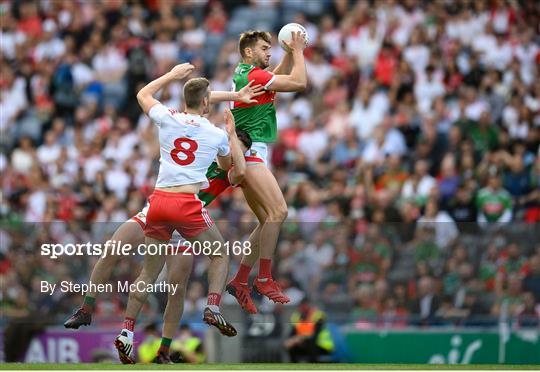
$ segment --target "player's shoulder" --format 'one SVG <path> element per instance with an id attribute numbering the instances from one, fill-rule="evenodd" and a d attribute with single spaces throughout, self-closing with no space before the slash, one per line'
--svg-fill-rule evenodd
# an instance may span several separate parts
<path id="1" fill-rule="evenodd" d="M 161 102 L 157 101 L 150 109 L 151 110 L 157 110 L 164 111 L 170 114 L 170 115 L 174 115 L 180 113 L 180 111 L 176 109 L 172 108 Z"/>
<path id="2" fill-rule="evenodd" d="M 201 121 L 200 125 L 205 129 L 205 132 L 210 134 L 214 136 L 219 136 L 223 137 L 223 136 L 227 137 L 227 135 L 225 131 L 215 125 L 207 119 L 204 119 L 204 121 Z"/>
<path id="3" fill-rule="evenodd" d="M 262 68 L 258 66 L 253 66 L 253 67 L 249 72 L 249 74 L 268 74 L 273 75 L 273 73 L 272 72 Z"/>
<path id="4" fill-rule="evenodd" d="M 234 73 L 237 74 L 244 74 L 249 72 L 253 70 L 256 66 L 249 64 L 241 62 L 236 66 Z"/>
<path id="5" fill-rule="evenodd" d="M 161 119 L 167 118 L 167 117 L 176 119 L 178 118 L 177 114 L 181 113 L 177 110 L 173 108 L 167 106 L 160 102 L 158 102 L 151 107 L 149 111 L 149 117 L 153 117 L 157 116 L 163 118 Z"/>
<path id="6" fill-rule="evenodd" d="M 164 105 L 162 106 L 168 111 L 170 115 L 174 115 L 179 114 L 182 112 L 178 110 L 170 107 L 168 107 Z"/>

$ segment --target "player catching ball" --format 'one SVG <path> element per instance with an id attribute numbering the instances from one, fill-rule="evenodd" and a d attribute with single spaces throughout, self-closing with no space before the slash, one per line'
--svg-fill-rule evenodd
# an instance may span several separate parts
<path id="1" fill-rule="evenodd" d="M 286 304 L 289 300 L 272 276 L 272 259 L 277 243 L 281 225 L 287 217 L 287 205 L 276 179 L 268 168 L 268 144 L 276 141 L 277 131 L 276 112 L 274 102 L 275 92 L 296 92 L 304 90 L 307 84 L 306 70 L 303 52 L 306 45 L 306 36 L 298 32 L 292 32 L 291 42 L 286 43 L 288 51 L 280 63 L 272 72 L 266 70 L 269 66 L 271 43 L 271 36 L 268 32 L 258 31 L 248 31 L 241 35 L 239 41 L 239 49 L 242 61 L 236 67 L 233 78 L 233 90 L 237 91 L 248 85 L 251 81 L 264 87 L 265 93 L 257 97 L 257 102 L 248 104 L 234 102 L 232 111 L 237 127 L 249 133 L 253 141 L 252 147 L 246 155 L 258 160 L 252 161 L 246 159 L 247 167 L 242 189 L 247 202 L 258 218 L 260 224 L 250 237 L 250 241 L 258 241 L 259 255 L 259 273 L 253 284 L 254 289 L 275 302 Z M 227 286 L 227 291 L 235 297 L 242 308 L 253 313 L 256 309 L 251 298 L 248 283 L 249 273 L 256 260 L 252 255 L 248 257 L 244 256 L 236 276 Z"/>

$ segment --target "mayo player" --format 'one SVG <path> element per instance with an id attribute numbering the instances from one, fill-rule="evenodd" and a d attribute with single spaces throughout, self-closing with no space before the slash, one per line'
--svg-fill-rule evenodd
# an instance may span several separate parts
<path id="1" fill-rule="evenodd" d="M 242 59 L 234 71 L 233 82 L 233 90 L 239 90 L 252 82 L 264 86 L 266 93 L 257 97 L 257 102 L 248 104 L 235 103 L 232 110 L 238 127 L 249 133 L 254 143 L 248 153 L 259 161 L 247 161 L 247 167 L 242 189 L 247 202 L 259 220 L 259 225 L 251 235 L 250 240 L 258 240 L 259 262 L 258 274 L 253 283 L 253 288 L 273 301 L 279 303 L 288 303 L 289 299 L 272 276 L 272 259 L 278 239 L 281 225 L 288 215 L 286 202 L 275 177 L 268 168 L 268 144 L 275 142 L 277 135 L 277 125 L 274 101 L 276 92 L 298 92 L 304 90 L 308 84 L 303 52 L 306 45 L 305 35 L 298 32 L 292 32 L 292 40 L 287 45 L 289 50 L 280 63 L 272 72 L 266 70 L 269 66 L 271 42 L 271 34 L 261 31 L 248 31 L 241 35 L 239 41 L 239 51 Z M 251 298 L 248 280 L 251 270 L 257 258 L 254 254 L 243 257 L 240 267 L 234 278 L 227 286 L 227 291 L 236 298 L 242 308 L 251 313 L 257 311 Z"/>

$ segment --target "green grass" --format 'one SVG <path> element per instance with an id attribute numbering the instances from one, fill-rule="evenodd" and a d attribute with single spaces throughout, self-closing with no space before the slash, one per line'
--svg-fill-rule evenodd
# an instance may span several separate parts
<path id="1" fill-rule="evenodd" d="M 31 364 L 27 363 L 1 363 L 0 370 L 71 370 L 75 369 L 80 370 L 438 370 L 443 369 L 450 370 L 454 369 L 469 370 L 540 370 L 540 365 L 496 365 L 492 364 L 474 365 L 439 365 L 417 364 L 316 364 L 266 363 L 219 364 L 212 364 L 190 365 L 186 364 L 166 365 L 146 364 L 126 365 L 107 363 L 96 363 L 64 364 L 42 363 Z"/>

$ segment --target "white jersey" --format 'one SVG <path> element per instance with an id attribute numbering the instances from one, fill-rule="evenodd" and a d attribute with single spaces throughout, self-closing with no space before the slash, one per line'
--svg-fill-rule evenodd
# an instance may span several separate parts
<path id="1" fill-rule="evenodd" d="M 148 115 L 159 128 L 160 158 L 160 167 L 156 187 L 167 187 L 191 184 L 202 183 L 201 188 L 208 188 L 208 181 L 206 177 L 206 172 L 217 155 L 226 156 L 230 152 L 227 134 L 221 129 L 216 127 L 205 118 L 199 115 L 183 113 L 166 107 L 161 104 L 155 104 L 149 111 Z"/>

